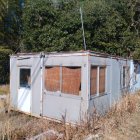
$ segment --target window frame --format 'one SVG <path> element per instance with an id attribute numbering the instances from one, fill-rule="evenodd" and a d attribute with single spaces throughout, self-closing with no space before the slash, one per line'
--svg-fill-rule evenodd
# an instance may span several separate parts
<path id="1" fill-rule="evenodd" d="M 122 77 L 121 82 L 122 80 L 121 85 L 122 83 L 121 88 L 123 89 L 131 87 L 130 86 L 130 66 L 128 66 L 124 65 L 123 67 L 122 65 L 122 75 L 121 73 Z M 129 69 L 129 73 L 127 72 Z M 124 76 L 125 73 L 125 78 Z M 129 75 L 128 76 L 128 74 L 129 74 Z"/>
<path id="2" fill-rule="evenodd" d="M 91 64 L 90 69 L 90 96 L 91 98 L 98 97 L 106 95 L 107 85 L 107 66 L 105 65 L 97 65 Z M 96 77 L 97 81 L 97 85 L 96 90 L 97 90 L 96 94 L 92 95 L 91 92 L 91 68 L 93 67 L 97 67 L 97 79 Z M 99 83 L 100 85 L 100 68 L 105 68 L 105 84 L 104 82 L 105 86 L 104 84 L 105 87 L 105 91 L 101 93 L 99 91 L 100 87 Z"/>
<path id="3" fill-rule="evenodd" d="M 43 68 L 50 67 L 59 67 L 60 69 L 60 75 L 59 73 L 60 79 L 60 91 L 50 91 L 46 89 L 45 84 L 45 78 L 44 80 L 43 84 L 44 82 L 44 92 L 49 95 L 61 96 L 68 97 L 75 97 L 73 98 L 77 97 L 79 100 L 80 95 L 81 97 L 81 93 L 80 91 L 78 95 L 77 93 L 77 95 L 72 93 L 70 94 L 71 93 L 66 93 L 62 92 L 62 81 L 63 83 L 62 79 L 63 73 L 62 72 L 62 68 L 65 67 L 72 67 L 76 68 L 74 67 L 80 68 L 81 78 L 81 92 L 82 90 L 82 66 L 75 66 L 77 65 L 73 66 L 70 66 L 66 65 L 68 66 L 62 65 L 47 65 Z M 45 77 L 45 70 L 44 72 L 44 79 Z"/>
<path id="4" fill-rule="evenodd" d="M 106 73 L 107 75 L 106 71 L 107 67 L 105 66 L 99 66 L 99 95 L 101 96 L 105 94 L 106 92 Z M 104 81 L 104 92 L 100 92 L 100 68 L 104 68 L 105 72 Z"/>
<path id="5" fill-rule="evenodd" d="M 22 88 L 26 88 L 31 89 L 32 85 L 31 71 L 31 67 L 19 67 L 19 72 L 18 76 L 19 74 L 18 79 L 19 79 L 18 82 L 19 80 L 18 85 L 19 89 Z M 30 70 L 30 85 L 26 86 L 21 86 L 21 82 L 20 79 L 21 81 L 20 77 L 21 79 L 20 73 L 21 75 L 21 70 Z"/>
<path id="6" fill-rule="evenodd" d="M 98 91 L 97 85 L 98 87 L 98 70 L 99 72 L 98 67 L 99 66 L 91 65 L 90 74 L 90 95 L 92 96 L 96 96 L 98 92 L 97 89 Z M 96 82 L 96 90 L 95 91 L 97 92 L 92 94 L 91 91 L 92 89 L 91 88 L 92 80 L 91 82 L 92 78 L 92 76 L 91 78 L 92 74 L 91 76 L 92 68 L 96 68 L 96 75 L 97 73 L 95 84 Z"/>
<path id="7" fill-rule="evenodd" d="M 71 95 L 78 96 L 80 95 L 82 90 L 81 89 L 82 83 L 81 85 L 82 81 L 82 67 L 80 66 L 63 66 L 61 67 L 62 71 L 62 81 L 61 85 L 62 83 L 61 87 L 61 91 L 64 95 L 65 94 Z M 69 93 L 63 92 L 63 67 L 69 68 L 68 67 L 73 68 L 77 69 L 76 68 L 80 69 L 80 80 L 81 78 L 80 83 L 80 89 L 79 93 Z"/>
<path id="8" fill-rule="evenodd" d="M 56 66 L 45 66 L 44 77 L 44 89 L 48 92 L 52 93 L 56 92 L 57 93 L 61 92 L 61 85 L 60 84 L 61 84 L 60 81 L 61 81 L 60 76 L 61 70 L 59 66 L 55 65 Z M 46 68 L 47 68 L 51 67 L 49 68 L 54 67 L 58 67 L 59 69 L 59 81 L 60 79 L 59 83 L 59 88 L 60 90 L 56 91 L 51 91 L 46 89 L 46 79 L 45 81 L 46 75 Z"/>

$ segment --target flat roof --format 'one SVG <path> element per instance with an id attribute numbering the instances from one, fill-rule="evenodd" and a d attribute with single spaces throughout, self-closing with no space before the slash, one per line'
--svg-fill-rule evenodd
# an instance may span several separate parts
<path id="1" fill-rule="evenodd" d="M 80 51 L 76 51 L 62 52 L 40 52 L 26 53 L 22 53 L 12 54 L 11 57 L 13 56 L 17 57 L 24 56 L 37 56 L 44 55 L 59 56 L 63 56 L 78 55 L 76 56 L 81 55 L 87 55 L 100 57 L 107 58 L 119 59 L 128 60 L 133 59 L 131 58 L 125 58 L 120 56 L 112 55 L 105 53 L 98 52 L 94 51 L 87 50 L 87 51 L 82 50 Z"/>

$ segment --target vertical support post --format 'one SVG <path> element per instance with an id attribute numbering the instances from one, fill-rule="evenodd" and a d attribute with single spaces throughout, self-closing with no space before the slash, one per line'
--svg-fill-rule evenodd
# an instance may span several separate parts
<path id="1" fill-rule="evenodd" d="M 60 65 L 60 93 L 62 93 L 62 65 Z"/>
<path id="2" fill-rule="evenodd" d="M 44 55 L 42 52 L 40 57 L 41 65 L 40 67 L 41 71 L 41 92 L 40 105 L 40 116 L 44 115 L 43 114 L 43 102 L 44 88 L 44 81 L 43 83 L 44 79 L 44 62 L 43 64 L 44 60 Z"/>
<path id="3" fill-rule="evenodd" d="M 97 70 L 97 94 L 99 97 L 99 71 L 100 67 L 98 65 Z"/>
<path id="4" fill-rule="evenodd" d="M 112 56 L 111 58 L 111 62 L 110 75 L 110 108 L 112 104 L 112 81 L 113 83 L 112 79 L 113 81 L 112 76 L 112 70 L 113 72 L 112 65 Z"/>
<path id="5" fill-rule="evenodd" d="M 87 84 L 86 89 L 87 87 L 87 92 L 86 96 L 87 96 L 85 101 L 87 105 L 86 112 L 86 114 L 87 120 L 90 116 L 90 100 L 91 98 L 90 91 L 91 93 L 90 89 L 91 83 L 89 82 L 91 82 L 90 78 L 91 72 L 91 65 L 90 58 L 90 54 L 88 51 L 87 56 L 87 60 L 86 64 L 87 70 L 86 69 L 87 74 L 87 78 L 86 81 L 87 79 Z"/>

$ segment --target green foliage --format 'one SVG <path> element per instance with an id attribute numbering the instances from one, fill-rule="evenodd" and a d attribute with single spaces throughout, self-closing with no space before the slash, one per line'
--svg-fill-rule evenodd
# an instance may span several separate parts
<path id="1" fill-rule="evenodd" d="M 13 50 L 14 52 L 18 50 L 17 48 L 18 48 L 20 41 L 22 23 L 21 21 L 22 9 L 20 9 L 19 4 L 20 3 L 16 0 L 0 0 L 0 84 L 8 83 L 9 81 L 9 56 Z"/>
<path id="2" fill-rule="evenodd" d="M 23 19 L 24 30 L 23 33 L 23 46 L 22 51 L 45 51 L 43 50 L 50 51 L 62 51 L 79 50 L 83 49 L 83 42 L 81 24 L 79 8 L 82 6 L 85 32 L 86 43 L 87 45 L 87 49 L 105 52 L 112 54 L 124 56 L 131 56 L 131 55 L 139 45 L 138 41 L 139 37 L 138 33 L 139 29 L 135 26 L 136 18 L 136 1 L 134 0 L 93 0 L 95 1 L 87 0 L 80 1 L 73 0 L 65 2 L 60 0 L 55 4 L 51 1 L 42 0 L 44 1 L 34 0 L 36 1 L 29 0 L 24 10 Z"/>
<path id="3" fill-rule="evenodd" d="M 0 0 L 0 44 L 4 42 L 5 32 L 4 30 L 5 18 L 7 14 L 7 2 L 9 1 L 5 0 Z"/>
<path id="4" fill-rule="evenodd" d="M 5 47 L 1 46 L 0 47 L 0 84 L 8 83 L 9 81 L 9 54 L 10 54 L 13 52 L 9 49 L 5 49 Z"/>
<path id="5" fill-rule="evenodd" d="M 24 8 L 19 5 L 19 0 L 0 0 L 0 39 L 1 37 L 0 45 L 8 46 L 3 48 L 1 54 L 4 53 L 5 57 L 1 58 L 0 57 L 0 61 L 4 62 L 4 58 L 7 66 L 9 57 L 5 54 L 5 50 L 9 49 L 9 54 L 11 50 L 14 52 L 34 52 L 45 51 L 49 52 L 54 51 L 75 51 L 84 49 L 83 42 L 83 34 L 81 22 L 80 7 L 82 8 L 84 25 L 85 36 L 87 49 L 95 51 L 104 52 L 111 54 L 130 57 L 132 56 L 137 59 L 140 59 L 140 2 L 137 0 L 40 0 L 26 0 Z M 1 69 L 2 69 L 2 62 L 0 65 Z M 5 65 L 4 69 L 8 69 Z M 3 73 L 6 71 L 2 70 Z"/>
<path id="6" fill-rule="evenodd" d="M 22 10 L 19 5 L 19 1 L 17 0 L 0 0 L 0 24 L 1 22 L 0 31 L 0 36 L 1 38 L 0 45 L 4 45 L 8 46 L 11 50 L 16 50 L 19 45 L 20 38 L 21 34 L 22 24 L 21 20 Z"/>
<path id="7" fill-rule="evenodd" d="M 43 50 L 50 51 L 62 51 L 77 50 L 82 49 L 82 36 L 80 19 L 80 15 L 78 10 L 77 9 L 77 2 L 75 1 L 70 1 L 67 3 L 61 2 L 59 6 L 55 6 L 52 2 L 44 0 L 45 1 L 41 1 L 35 0 L 37 1 L 30 1 L 30 3 L 26 6 L 23 17 L 24 24 L 23 41 L 26 51 L 45 51 Z"/>

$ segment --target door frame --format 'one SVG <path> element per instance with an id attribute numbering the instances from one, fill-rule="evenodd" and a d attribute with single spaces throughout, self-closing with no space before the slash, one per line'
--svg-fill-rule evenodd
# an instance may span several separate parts
<path id="1" fill-rule="evenodd" d="M 18 97 L 20 86 L 20 70 L 23 69 L 30 69 L 31 85 L 30 83 L 30 111 L 28 112 L 22 111 L 26 113 L 29 113 L 29 115 L 32 111 L 32 67 L 30 66 L 20 65 L 22 66 L 18 66 L 18 71 L 17 82 L 18 80 L 17 87 L 17 108 L 20 112 L 21 111 L 23 110 L 20 110 L 18 101 Z"/>

